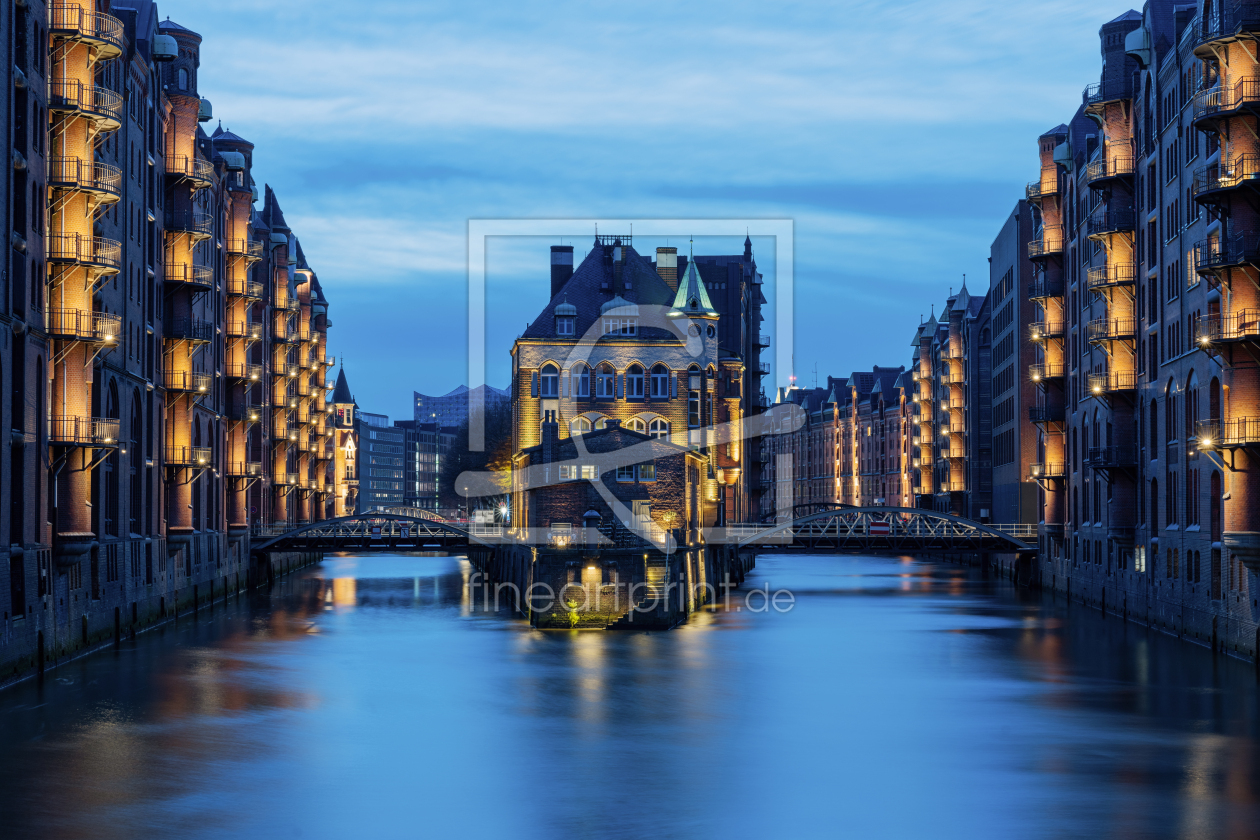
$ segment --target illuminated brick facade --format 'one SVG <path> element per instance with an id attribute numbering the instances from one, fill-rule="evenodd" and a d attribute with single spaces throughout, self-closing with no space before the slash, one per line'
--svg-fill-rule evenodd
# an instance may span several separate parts
<path id="1" fill-rule="evenodd" d="M 0 450 L 0 530 L 8 534 L 0 567 L 0 680 L 45 658 L 55 658 L 242 585 L 250 577 L 249 530 L 255 524 L 311 521 L 332 515 L 331 451 L 324 393 L 328 303 L 269 190 L 263 213 L 254 211 L 253 144 L 220 127 L 206 134 L 211 105 L 199 94 L 200 35 L 159 16 L 154 4 L 47 5 L 37 0 L 11 8 L 18 87 L 4 116 L 15 140 L 5 171 L 11 248 L 0 294 L 0 322 L 7 337 L 0 345 L 0 414 L 9 417 L 13 444 Z"/>

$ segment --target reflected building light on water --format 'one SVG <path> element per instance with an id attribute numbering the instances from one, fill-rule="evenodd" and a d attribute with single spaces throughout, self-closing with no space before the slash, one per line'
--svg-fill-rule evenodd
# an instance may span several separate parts
<path id="1" fill-rule="evenodd" d="M 333 601 L 336 606 L 341 607 L 354 607 L 357 603 L 357 582 L 355 578 L 337 578 L 333 580 Z"/>

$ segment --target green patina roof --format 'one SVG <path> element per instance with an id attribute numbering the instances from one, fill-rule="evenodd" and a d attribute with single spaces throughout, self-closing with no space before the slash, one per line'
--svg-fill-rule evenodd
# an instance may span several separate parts
<path id="1" fill-rule="evenodd" d="M 717 311 L 713 308 L 705 286 L 698 273 L 694 259 L 689 259 L 685 276 L 679 285 L 678 290 L 672 305 L 673 310 L 683 314 L 717 316 Z"/>

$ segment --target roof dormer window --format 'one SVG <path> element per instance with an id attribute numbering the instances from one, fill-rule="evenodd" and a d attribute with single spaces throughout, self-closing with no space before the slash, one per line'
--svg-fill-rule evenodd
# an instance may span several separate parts
<path id="1" fill-rule="evenodd" d="M 575 332 L 575 319 L 571 316 L 556 316 L 556 334 L 559 336 L 572 336 Z"/>
<path id="2" fill-rule="evenodd" d="M 611 336 L 633 336 L 637 334 L 637 318 L 612 318 L 606 317 L 603 319 L 604 329 L 604 334 Z"/>

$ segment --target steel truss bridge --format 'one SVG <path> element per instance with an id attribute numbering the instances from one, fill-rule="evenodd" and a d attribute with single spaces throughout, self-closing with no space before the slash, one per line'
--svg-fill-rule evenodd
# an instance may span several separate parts
<path id="1" fill-rule="evenodd" d="M 931 552 L 979 552 L 1031 554 L 1037 551 L 1037 525 L 987 525 L 949 514 L 913 508 L 875 506 L 871 507 L 846 507 L 809 514 L 774 526 L 733 526 L 726 529 L 728 542 L 741 548 L 810 553 L 832 553 L 909 554 Z"/>
<path id="2" fill-rule="evenodd" d="M 897 554 L 964 552 L 1032 554 L 1037 550 L 1037 525 L 987 525 L 947 514 L 919 508 L 880 507 L 845 507 L 808 514 L 777 525 L 735 525 L 705 530 L 705 544 L 766 552 Z M 251 552 L 377 552 L 465 550 L 471 547 L 494 547 L 517 543 L 517 538 L 498 525 L 466 524 L 444 520 L 427 513 L 394 513 L 386 511 L 358 514 L 295 527 L 287 525 L 264 526 L 254 530 Z"/>

